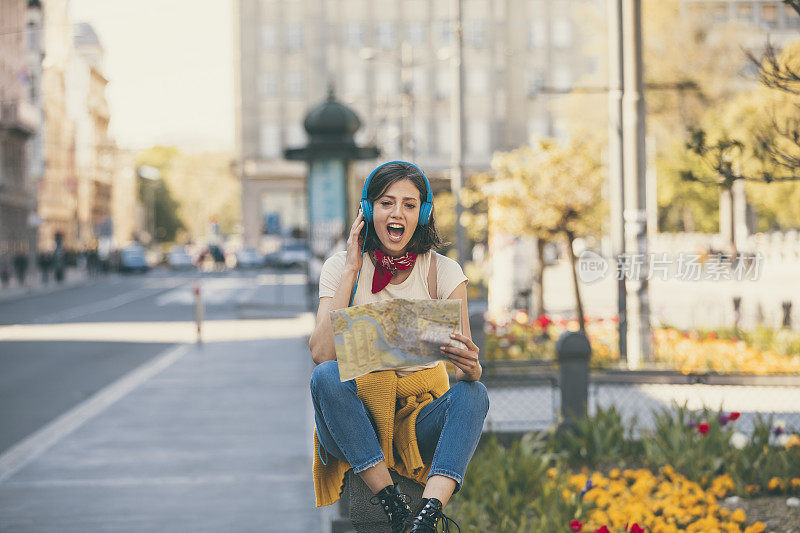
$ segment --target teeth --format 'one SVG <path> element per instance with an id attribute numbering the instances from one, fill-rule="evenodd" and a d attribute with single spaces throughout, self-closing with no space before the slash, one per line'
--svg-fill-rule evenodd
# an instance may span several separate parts
<path id="1" fill-rule="evenodd" d="M 401 225 L 397 224 L 389 224 L 388 227 L 402 229 L 404 228 Z"/>

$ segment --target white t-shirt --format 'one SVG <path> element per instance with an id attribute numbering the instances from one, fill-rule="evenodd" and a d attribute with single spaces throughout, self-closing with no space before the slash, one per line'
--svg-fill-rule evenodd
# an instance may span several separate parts
<path id="1" fill-rule="evenodd" d="M 373 294 L 371 288 L 375 268 L 367 252 L 363 254 L 361 271 L 352 305 L 359 305 L 397 298 L 431 300 L 428 285 L 428 275 L 432 251 L 417 256 L 410 275 L 398 285 L 390 283 L 378 293 Z M 459 264 L 455 261 L 438 253 L 436 259 L 436 286 L 438 299 L 447 299 L 459 284 L 468 280 Z M 333 297 L 341 280 L 346 260 L 346 251 L 340 251 L 328 258 L 322 266 L 319 284 L 319 297 Z M 399 377 L 403 377 L 417 370 L 432 367 L 439 363 L 435 362 L 422 366 L 405 367 L 396 370 Z M 457 330 L 461 334 L 461 327 Z"/>

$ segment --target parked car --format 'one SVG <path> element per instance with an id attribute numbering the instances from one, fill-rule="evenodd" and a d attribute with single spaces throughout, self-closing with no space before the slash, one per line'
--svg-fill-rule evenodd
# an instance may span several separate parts
<path id="1" fill-rule="evenodd" d="M 252 247 L 242 247 L 236 254 L 236 266 L 239 268 L 261 268 L 264 264 L 264 256 Z"/>
<path id="2" fill-rule="evenodd" d="M 131 245 L 120 250 L 119 255 L 119 268 L 121 272 L 147 272 L 150 268 L 146 260 L 146 253 L 144 247 L 140 245 Z"/>
<path id="3" fill-rule="evenodd" d="M 171 269 L 190 269 L 194 267 L 192 258 L 185 250 L 184 246 L 176 245 L 171 248 L 167 260 Z"/>
<path id="4" fill-rule="evenodd" d="M 277 251 L 273 259 L 275 266 L 282 268 L 299 267 L 307 264 L 311 256 L 310 252 L 304 243 L 300 242 L 286 244 Z"/>

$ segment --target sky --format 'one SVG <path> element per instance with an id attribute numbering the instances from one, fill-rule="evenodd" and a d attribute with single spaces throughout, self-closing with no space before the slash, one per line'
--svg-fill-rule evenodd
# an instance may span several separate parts
<path id="1" fill-rule="evenodd" d="M 120 147 L 129 149 L 144 148 L 157 144 L 175 145 L 186 151 L 217 150 L 233 150 L 234 139 L 233 34 L 232 9 L 234 0 L 69 0 L 72 23 L 89 22 L 95 30 L 105 51 L 104 73 L 109 82 L 106 93 L 111 113 L 110 131 Z"/>

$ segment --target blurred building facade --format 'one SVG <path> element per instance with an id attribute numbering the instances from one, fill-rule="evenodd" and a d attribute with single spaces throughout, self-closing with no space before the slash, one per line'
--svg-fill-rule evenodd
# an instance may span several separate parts
<path id="1" fill-rule="evenodd" d="M 106 86 L 108 82 L 103 73 L 103 59 L 104 51 L 92 26 L 87 23 L 79 23 L 74 25 L 74 53 L 70 62 L 69 81 L 67 88 L 67 102 L 68 114 L 75 125 L 75 167 L 77 186 L 77 243 L 82 248 L 108 248 L 113 232 L 111 217 L 112 162 L 114 146 L 108 134 L 110 114 L 105 95 Z"/>
<path id="2" fill-rule="evenodd" d="M 35 184 L 31 179 L 27 145 L 30 139 L 36 135 L 41 125 L 41 116 L 32 102 L 28 63 L 28 0 L 4 0 L 0 5 L 0 19 L 2 23 L 2 33 L 0 37 L 0 268 L 7 268 L 11 255 L 29 255 L 32 231 L 29 227 L 36 212 L 35 195 Z M 39 2 L 30 2 L 35 10 Z"/>
<path id="3" fill-rule="evenodd" d="M 271 162 L 281 158 L 283 148 L 303 145 L 307 141 L 302 121 L 309 108 L 323 100 L 329 84 L 334 86 L 337 97 L 355 110 L 364 124 L 356 136 L 357 143 L 375 143 L 382 150 L 382 160 L 405 158 L 418 162 L 434 178 L 443 177 L 450 164 L 452 137 L 450 103 L 453 74 L 450 59 L 454 40 L 450 2 L 341 0 L 334 2 L 255 0 L 237 0 L 235 15 L 237 106 L 236 134 L 243 191 L 243 220 L 246 234 L 253 235 L 271 215 L 270 203 L 295 205 L 293 213 L 304 207 L 303 182 L 305 170 L 276 176 Z M 526 143 L 533 136 L 559 136 L 567 134 L 554 109 L 553 103 L 572 88 L 580 75 L 596 71 L 598 62 L 586 53 L 577 16 L 580 6 L 598 3 L 592 0 L 512 0 L 505 2 L 477 0 L 463 2 L 465 163 L 468 172 L 488 169 L 493 151 L 510 149 Z M 249 183 L 271 183 L 274 192 L 263 192 L 257 200 L 245 193 Z M 366 174 L 375 161 L 360 163 L 359 174 Z"/>
<path id="4" fill-rule="evenodd" d="M 73 51 L 73 30 L 66 0 L 48 0 L 44 5 L 44 56 L 42 68 L 42 82 L 44 117 L 44 146 L 45 166 L 44 175 L 39 187 L 38 205 L 41 224 L 39 231 L 39 247 L 45 250 L 52 250 L 55 246 L 56 239 L 59 235 L 66 248 L 76 248 L 78 240 L 77 197 L 77 182 L 75 168 L 75 136 L 74 125 L 68 114 L 67 103 L 67 89 L 70 63 Z"/>

